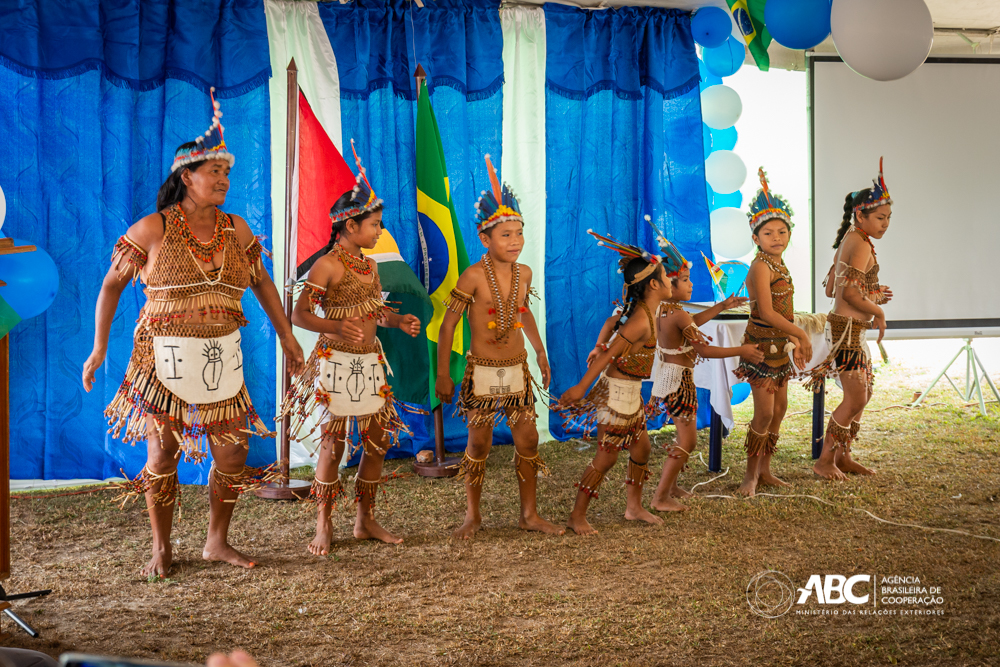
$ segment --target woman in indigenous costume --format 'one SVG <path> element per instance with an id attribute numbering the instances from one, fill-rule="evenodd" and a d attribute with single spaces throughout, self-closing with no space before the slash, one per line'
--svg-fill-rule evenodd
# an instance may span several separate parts
<path id="1" fill-rule="evenodd" d="M 202 558 L 251 568 L 255 562 L 228 544 L 228 529 L 238 495 L 273 478 L 273 472 L 247 467 L 248 435 L 273 436 L 253 407 L 244 382 L 241 348 L 241 327 L 248 325 L 241 306 L 242 295 L 249 286 L 274 326 L 293 374 L 302 370 L 303 355 L 283 311 L 280 296 L 260 261 L 263 250 L 244 219 L 222 211 L 235 158 L 225 147 L 220 108 L 212 95 L 214 113 L 209 131 L 177 149 L 170 175 L 158 191 L 157 211 L 133 224 L 117 243 L 97 301 L 95 345 L 83 368 L 83 385 L 90 392 L 95 372 L 104 361 L 111 326 L 120 296 L 130 281 L 142 280 L 146 297 L 134 334 L 134 349 L 123 383 L 105 412 L 112 434 L 128 444 L 147 440 L 147 463 L 137 477 L 122 486 L 121 503 L 144 494 L 153 532 L 153 556 L 142 572 L 147 576 L 165 576 L 172 562 L 170 535 L 175 502 L 180 492 L 177 474 L 178 457 L 198 463 L 211 453 L 209 529 Z"/>
<path id="2" fill-rule="evenodd" d="M 781 256 L 788 245 L 793 227 L 791 208 L 783 198 L 770 191 L 765 172 L 761 167 L 758 171 L 761 188 L 750 205 L 748 215 L 753 240 L 759 251 L 751 264 L 746 283 L 750 299 L 751 313 L 742 343 L 755 344 L 764 355 L 763 362 L 755 362 L 744 357 L 733 374 L 749 383 L 753 393 L 754 414 L 748 429 L 745 445 L 747 465 L 743 480 L 737 492 L 749 496 L 755 495 L 757 485 L 789 486 L 774 476 L 770 468 L 770 461 L 777 448 L 781 425 L 787 409 L 787 382 L 796 374 L 795 365 L 803 369 L 812 356 L 810 335 L 794 323 L 793 295 L 794 291 L 791 275 Z"/>
<path id="3" fill-rule="evenodd" d="M 418 335 L 421 323 L 414 315 L 400 315 L 385 304 L 376 261 L 365 257 L 361 249 L 373 249 L 382 233 L 382 201 L 376 195 L 355 152 L 358 173 L 355 187 L 341 196 L 330 210 L 331 234 L 325 253 L 312 265 L 302 287 L 292 318 L 295 325 L 321 334 L 301 376 L 291 385 L 281 413 L 291 417 L 290 437 L 302 441 L 321 428 L 320 453 L 309 499 L 318 509 L 316 536 L 307 547 L 311 554 L 327 556 L 332 538 L 332 511 L 345 492 L 337 470 L 348 441 L 357 436 L 363 452 L 355 481 L 356 518 L 353 535 L 359 539 L 377 539 L 394 545 L 403 541 L 380 526 L 374 516 L 375 497 L 383 481 L 382 470 L 387 449 L 398 443 L 399 432 L 407 430 L 398 413 L 387 377 L 392 375 L 376 332 L 378 326 L 399 328 L 412 336 Z"/>
<path id="4" fill-rule="evenodd" d="M 873 386 L 873 368 L 866 337 L 869 328 L 879 328 L 878 343 L 882 338 L 886 325 L 884 313 L 881 306 L 891 299 L 892 291 L 879 283 L 879 267 L 872 239 L 882 239 L 890 223 L 892 202 L 882 174 L 882 161 L 880 157 L 879 174 L 872 187 L 848 194 L 845 199 L 843 219 L 833 246 L 837 251 L 825 284 L 827 296 L 835 298 L 834 308 L 827 316 L 826 335 L 831 351 L 827 359 L 813 370 L 811 384 L 817 392 L 827 377 L 837 377 L 843 388 L 843 400 L 831 415 L 821 455 L 814 466 L 814 471 L 825 478 L 841 480 L 846 478 L 844 473 L 873 474 L 871 470 L 851 459 L 851 445 L 857 437 L 863 410 L 872 396 Z"/>

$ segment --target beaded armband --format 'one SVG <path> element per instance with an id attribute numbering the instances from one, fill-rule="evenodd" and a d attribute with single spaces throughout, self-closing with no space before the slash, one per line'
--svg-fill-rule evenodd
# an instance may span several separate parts
<path id="1" fill-rule="evenodd" d="M 301 284 L 302 293 L 306 294 L 312 307 L 322 306 L 326 291 L 326 289 L 308 281 L 303 281 Z"/>
<path id="2" fill-rule="evenodd" d="M 255 236 L 254 240 L 245 250 L 253 282 L 256 284 L 259 280 L 263 273 L 262 255 L 266 255 L 270 257 L 271 253 L 264 249 L 260 241 L 260 237 Z"/>
<path id="3" fill-rule="evenodd" d="M 463 315 L 474 302 L 473 296 L 455 288 L 454 287 L 451 291 L 444 304 L 450 310 L 459 315 Z"/>
<path id="4" fill-rule="evenodd" d="M 126 235 L 122 235 L 116 243 L 112 255 L 112 264 L 117 270 L 119 277 L 126 277 L 133 282 L 138 278 L 141 271 L 148 259 L 148 253 L 140 247 Z"/>
<path id="5" fill-rule="evenodd" d="M 689 341 L 705 344 L 711 343 L 712 338 L 703 333 L 695 323 L 692 323 L 684 328 L 681 333 L 684 338 Z"/>
<path id="6" fill-rule="evenodd" d="M 532 285 L 526 292 L 524 302 L 524 306 L 530 306 L 532 301 L 540 301 L 540 295 Z"/>

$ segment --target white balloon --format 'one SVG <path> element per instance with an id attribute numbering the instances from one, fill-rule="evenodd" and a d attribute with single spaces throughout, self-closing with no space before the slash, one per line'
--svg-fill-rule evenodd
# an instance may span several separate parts
<path id="1" fill-rule="evenodd" d="M 931 49 L 934 29 L 931 14 L 924 0 L 833 0 L 831 18 L 831 32 L 838 52 L 846 64 L 858 74 L 879 81 L 891 81 L 905 77 L 919 67 L 925 60 Z"/>
<path id="2" fill-rule="evenodd" d="M 717 84 L 703 90 L 701 94 L 701 99 L 703 122 L 711 128 L 718 130 L 726 129 L 733 126 L 740 118 L 742 111 L 742 103 L 738 93 L 727 85 Z"/>
<path id="3" fill-rule="evenodd" d="M 741 158 L 731 150 L 718 150 L 711 153 L 705 162 L 705 168 L 706 180 L 715 192 L 721 194 L 730 194 L 740 189 L 747 177 L 747 169 Z"/>
<path id="4" fill-rule="evenodd" d="M 712 249 L 715 254 L 730 259 L 742 258 L 752 250 L 752 239 L 746 214 L 740 208 L 724 207 L 712 211 L 710 215 L 710 225 Z"/>
<path id="5" fill-rule="evenodd" d="M 6 202 L 2 187 L 0 187 L 0 228 L 1 230 L 5 219 L 6 209 Z"/>

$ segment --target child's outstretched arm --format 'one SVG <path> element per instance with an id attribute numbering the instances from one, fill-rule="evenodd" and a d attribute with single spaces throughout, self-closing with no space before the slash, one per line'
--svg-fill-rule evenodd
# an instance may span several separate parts
<path id="1" fill-rule="evenodd" d="M 531 311 L 528 307 L 528 297 L 526 296 L 523 306 L 525 310 L 522 316 L 523 331 L 535 352 L 538 366 L 542 376 L 542 384 L 543 388 L 548 389 L 551 378 L 551 373 L 547 358 L 546 352 L 538 330 L 537 323 Z M 526 294 L 530 292 L 531 282 L 531 276 L 530 269 L 527 269 L 527 289 Z"/>
<path id="2" fill-rule="evenodd" d="M 607 319 L 602 327 L 594 347 L 587 356 L 587 366 L 590 367 L 600 352 L 610 339 L 613 333 L 613 328 L 620 315 L 616 313 Z"/>
<path id="3" fill-rule="evenodd" d="M 606 349 L 599 353 L 579 383 L 565 392 L 559 399 L 559 404 L 563 406 L 572 405 L 582 399 L 586 391 L 590 386 L 606 369 L 616 357 L 626 353 L 633 345 L 638 344 L 649 338 L 652 333 L 649 329 L 649 324 L 645 317 L 636 317 L 634 313 L 623 326 L 619 328 L 617 335 L 612 338 Z"/>
<path id="4" fill-rule="evenodd" d="M 799 344 L 797 348 L 802 356 L 808 358 L 812 357 L 811 338 L 806 332 L 774 311 L 771 297 L 770 284 L 770 272 L 767 266 L 762 263 L 754 263 L 751 267 L 748 277 L 755 288 L 754 295 L 760 317 L 769 325 L 798 340 Z"/>
<path id="5" fill-rule="evenodd" d="M 706 323 L 717 316 L 725 310 L 733 309 L 743 305 L 750 300 L 744 297 L 738 297 L 734 295 L 730 295 L 729 297 L 707 309 L 692 316 L 694 323 L 699 326 Z"/>
<path id="6" fill-rule="evenodd" d="M 364 333 L 357 316 L 340 320 L 330 320 L 320 317 L 313 312 L 314 297 L 320 301 L 329 284 L 343 278 L 344 266 L 325 256 L 317 260 L 306 277 L 306 289 L 303 289 L 294 307 L 291 320 L 293 325 L 318 333 L 337 335 L 349 342 L 358 344 L 362 343 Z"/>

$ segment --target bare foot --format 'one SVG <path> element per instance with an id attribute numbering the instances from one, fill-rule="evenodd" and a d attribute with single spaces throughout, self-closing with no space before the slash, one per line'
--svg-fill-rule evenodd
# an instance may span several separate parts
<path id="1" fill-rule="evenodd" d="M 481 525 L 481 516 L 467 517 L 463 524 L 453 532 L 452 537 L 456 539 L 468 540 L 475 536 Z"/>
<path id="2" fill-rule="evenodd" d="M 599 532 L 590 525 L 585 516 L 577 517 L 571 514 L 567 522 L 567 527 L 579 535 L 595 535 Z"/>
<path id="3" fill-rule="evenodd" d="M 759 474 L 758 483 L 766 486 L 789 487 L 792 485 L 780 479 L 769 472 L 763 472 Z"/>
<path id="4" fill-rule="evenodd" d="M 165 577 L 167 574 L 172 564 L 172 546 L 168 541 L 164 548 L 158 548 L 154 549 L 151 560 L 142 568 L 141 573 L 143 577 Z"/>
<path id="5" fill-rule="evenodd" d="M 678 502 L 672 497 L 668 497 L 662 501 L 652 501 L 650 506 L 654 510 L 662 512 L 679 512 L 686 511 L 688 507 Z"/>
<path id="6" fill-rule="evenodd" d="M 371 516 L 360 518 L 357 519 L 353 532 L 354 537 L 361 540 L 368 539 L 374 539 L 390 544 L 401 544 L 403 539 L 392 534 L 385 529 Z"/>
<path id="7" fill-rule="evenodd" d="M 758 481 L 756 477 L 751 478 L 745 478 L 736 491 L 737 495 L 740 495 L 748 497 L 754 497 L 756 492 L 756 487 Z"/>
<path id="8" fill-rule="evenodd" d="M 251 569 L 255 567 L 255 562 L 245 555 L 238 551 L 227 543 L 216 544 L 207 542 L 203 550 L 203 559 L 207 561 L 216 561 L 229 563 L 236 566 Z"/>
<path id="9" fill-rule="evenodd" d="M 846 475 L 833 463 L 825 463 L 821 461 L 817 461 L 814 465 L 813 469 L 815 474 L 828 479 L 840 481 L 847 479 Z"/>
<path id="10" fill-rule="evenodd" d="M 842 472 L 865 475 L 876 475 L 875 471 L 866 467 L 855 461 L 849 457 L 844 457 L 837 461 L 836 465 Z"/>
<path id="11" fill-rule="evenodd" d="M 695 495 L 691 492 L 687 491 L 675 484 L 674 484 L 669 493 L 670 497 L 675 498 L 689 498 Z"/>
<path id="12" fill-rule="evenodd" d="M 626 508 L 625 516 L 626 520 L 635 521 L 643 521 L 655 525 L 661 525 L 664 523 L 662 518 L 659 517 L 640 507 L 639 509 L 635 511 Z"/>
<path id="13" fill-rule="evenodd" d="M 519 520 L 519 527 L 524 530 L 535 531 L 556 535 L 561 535 L 565 534 L 565 529 L 546 521 L 536 514 L 528 517 L 522 515 Z"/>
<path id="14" fill-rule="evenodd" d="M 307 546 L 307 550 L 313 555 L 322 556 L 328 555 L 330 546 L 332 539 L 332 521 L 328 519 L 324 521 L 318 522 L 316 534 L 311 543 Z"/>

